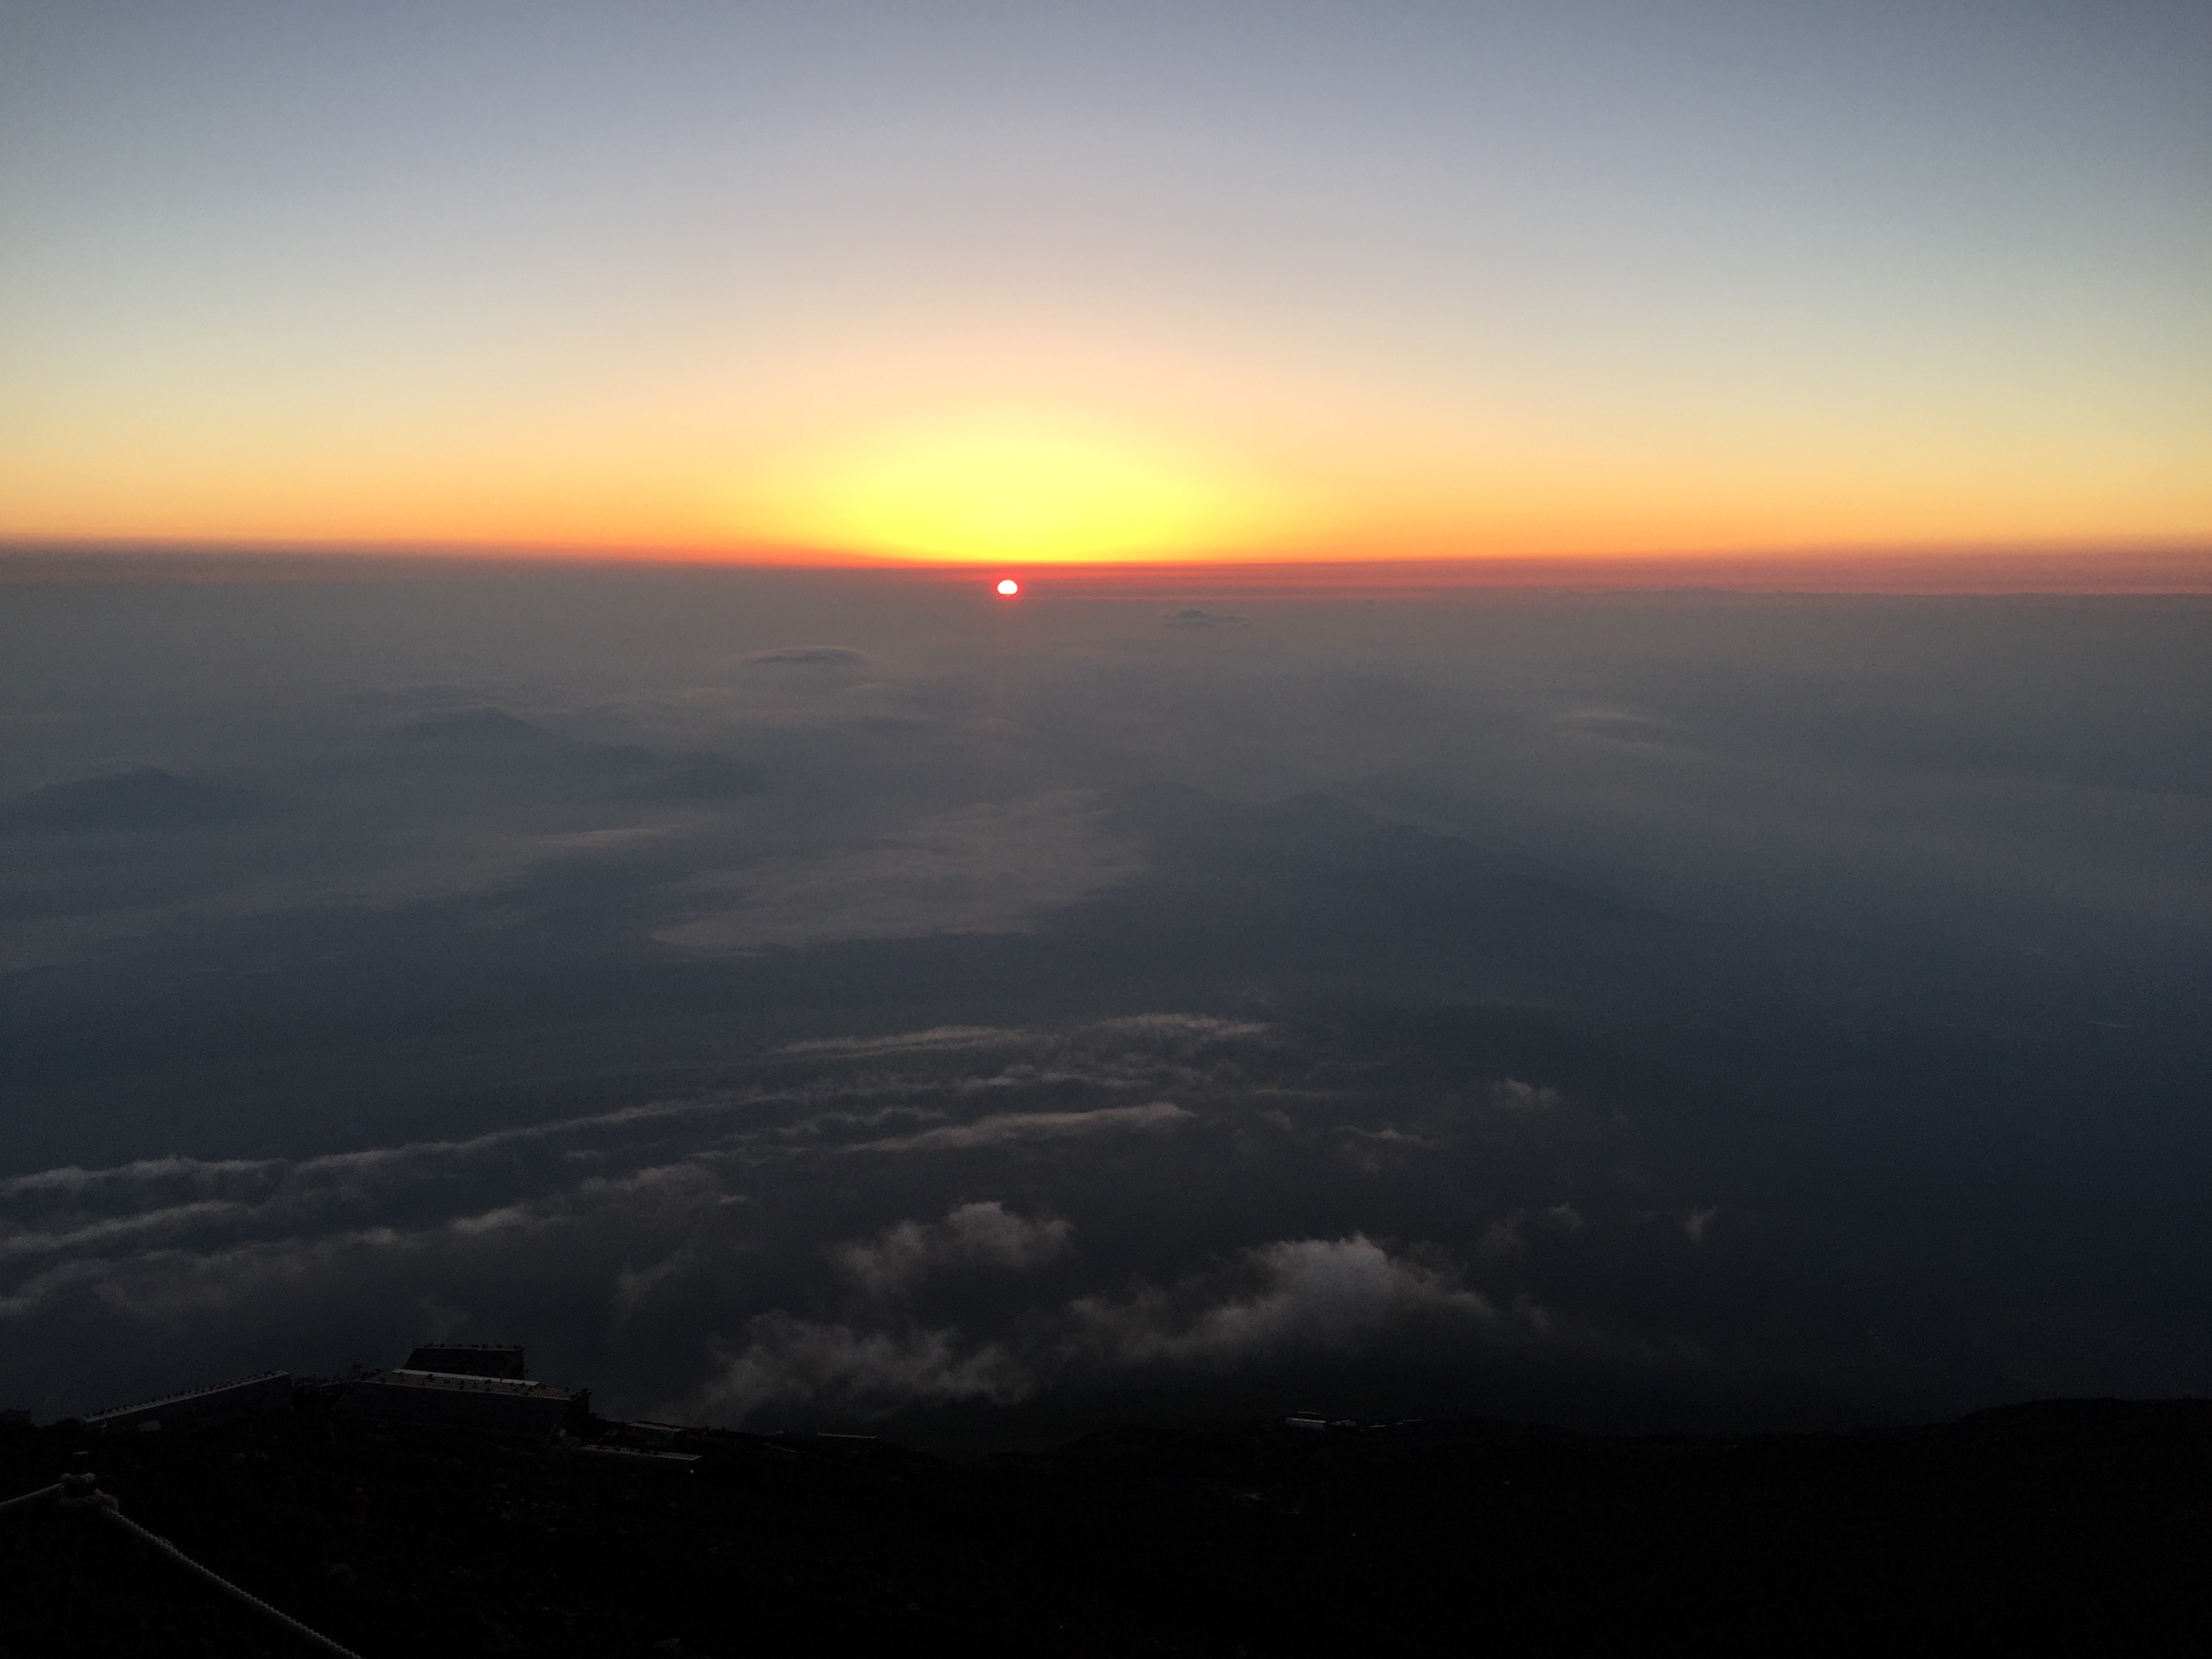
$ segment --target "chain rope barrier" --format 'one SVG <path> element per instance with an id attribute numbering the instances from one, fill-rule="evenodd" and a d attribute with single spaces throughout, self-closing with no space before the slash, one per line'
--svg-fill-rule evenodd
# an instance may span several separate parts
<path id="1" fill-rule="evenodd" d="M 122 1514 L 117 1498 L 98 1488 L 94 1474 L 86 1473 L 66 1475 L 54 1485 L 0 1503 L 0 1512 L 50 1497 L 57 1498 L 57 1510 L 87 1510 L 120 1528 L 230 1597 L 338 1659 L 362 1659 L 358 1654 L 315 1631 L 196 1561 L 169 1542 Z"/>
<path id="2" fill-rule="evenodd" d="M 59 1482 L 49 1486 L 3 1501 L 0 1501 L 0 1512 L 32 1503 L 42 1498 L 60 1494 L 64 1489 Z"/>

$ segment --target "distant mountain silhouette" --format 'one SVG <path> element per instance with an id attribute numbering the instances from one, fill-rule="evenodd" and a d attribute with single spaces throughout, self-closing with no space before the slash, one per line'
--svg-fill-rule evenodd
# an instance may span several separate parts
<path id="1" fill-rule="evenodd" d="M 548 732 L 494 706 L 472 708 L 434 711 L 416 717 L 399 728 L 399 735 L 409 740 L 504 748 L 539 743 L 549 739 Z"/>

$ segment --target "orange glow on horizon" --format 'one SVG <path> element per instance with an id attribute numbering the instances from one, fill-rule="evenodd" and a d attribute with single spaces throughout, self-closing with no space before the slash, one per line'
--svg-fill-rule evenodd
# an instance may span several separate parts
<path id="1" fill-rule="evenodd" d="M 1389 556 L 1097 561 L 1059 566 L 1053 586 L 1061 597 L 1133 597 L 1417 595 L 1458 591 L 1646 592 L 1697 589 L 1748 593 L 1974 594 L 2212 594 L 2212 543 L 2191 547 L 1848 549 L 1442 557 Z M 786 550 L 547 545 L 73 541 L 0 537 L 0 586 L 50 583 L 347 580 L 405 576 L 432 567 L 488 573 L 550 568 L 726 568 L 945 585 L 978 580 L 1002 599 L 1024 595 L 1026 585 L 994 568 L 973 562 L 893 560 Z"/>

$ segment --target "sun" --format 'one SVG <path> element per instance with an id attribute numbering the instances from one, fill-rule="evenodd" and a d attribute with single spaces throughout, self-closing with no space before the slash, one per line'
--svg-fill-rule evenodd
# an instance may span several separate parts
<path id="1" fill-rule="evenodd" d="M 1020 584 L 1013 578 L 1002 578 L 995 585 L 995 591 L 1001 598 L 1013 598 L 1020 592 Z"/>

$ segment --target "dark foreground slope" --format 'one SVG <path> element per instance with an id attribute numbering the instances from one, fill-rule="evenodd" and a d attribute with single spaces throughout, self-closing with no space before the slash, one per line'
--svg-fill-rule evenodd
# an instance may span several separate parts
<path id="1" fill-rule="evenodd" d="M 2058 1402 L 1984 1413 L 1942 1427 L 1860 1435 L 1720 1440 L 1594 1437 L 1491 1423 L 1434 1423 L 1323 1433 L 1268 1425 L 1115 1431 L 1041 1456 L 956 1465 L 866 1442 L 691 1436 L 692 1465 L 649 1464 L 342 1418 L 312 1396 L 289 1412 L 201 1433 L 83 1437 L 72 1425 L 0 1430 L 0 1497 L 50 1482 L 81 1452 L 128 1515 L 370 1659 L 419 1654 L 1342 1654 L 1890 1650 L 2148 1654 L 2212 1650 L 2212 1403 Z M 0 1643 L 12 1654 L 304 1654 L 308 1649 L 222 1600 L 114 1529 L 42 1506 L 0 1515 Z"/>

